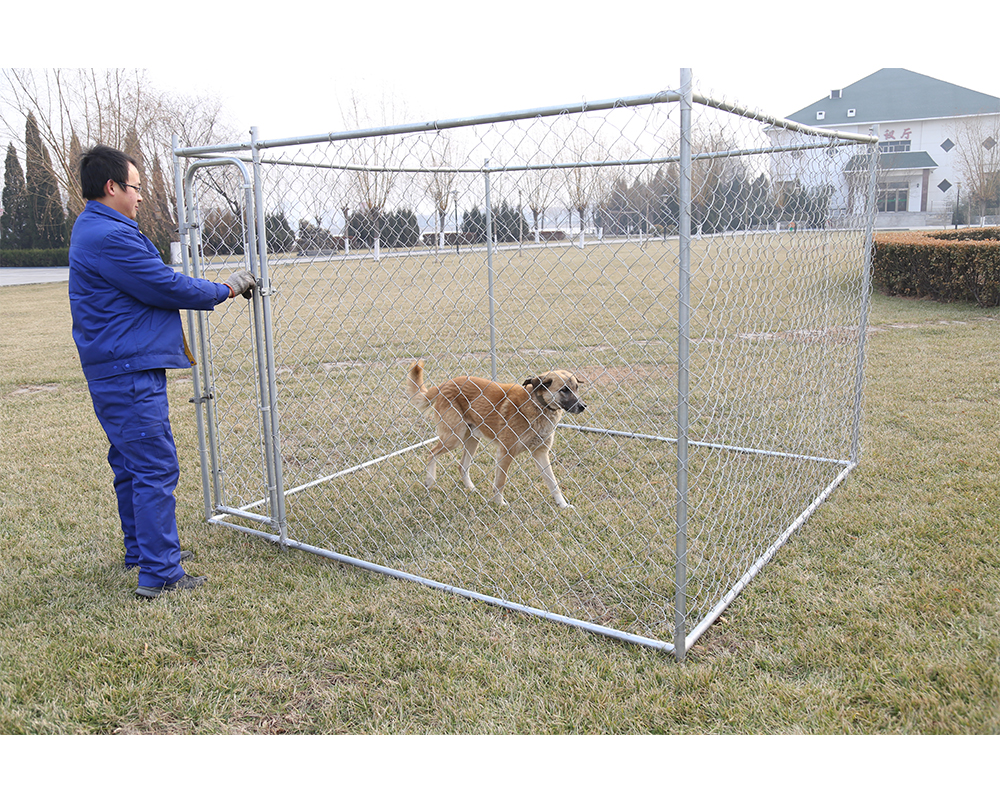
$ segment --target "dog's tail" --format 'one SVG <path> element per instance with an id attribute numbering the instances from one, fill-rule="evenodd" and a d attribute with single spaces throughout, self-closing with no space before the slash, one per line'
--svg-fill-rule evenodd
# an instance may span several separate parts
<path id="1" fill-rule="evenodd" d="M 406 393 L 411 403 L 421 411 L 425 411 L 431 407 L 432 398 L 430 396 L 427 388 L 424 383 L 424 374 L 423 370 L 424 360 L 422 359 L 414 363 L 410 368 L 408 372 L 405 387 Z"/>

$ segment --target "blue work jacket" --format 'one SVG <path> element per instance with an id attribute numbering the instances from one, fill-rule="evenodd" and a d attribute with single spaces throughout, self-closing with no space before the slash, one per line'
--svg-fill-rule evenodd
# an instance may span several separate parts
<path id="1" fill-rule="evenodd" d="M 69 294 L 75 340 L 85 376 L 88 381 L 136 371 L 169 368 L 190 368 L 192 362 L 186 351 L 179 309 L 210 310 L 230 296 L 228 285 L 182 275 L 164 263 L 151 241 L 139 231 L 137 223 L 100 202 L 90 200 L 74 224 L 69 252 Z"/>

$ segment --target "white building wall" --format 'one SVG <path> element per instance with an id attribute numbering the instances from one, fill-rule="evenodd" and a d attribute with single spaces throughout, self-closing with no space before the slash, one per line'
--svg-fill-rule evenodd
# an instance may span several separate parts
<path id="1" fill-rule="evenodd" d="M 910 140 L 910 152 L 926 152 L 937 166 L 931 169 L 927 178 L 927 195 L 925 212 L 933 214 L 949 213 L 957 201 L 962 181 L 958 151 L 959 132 L 968 118 L 961 117 L 924 120 L 889 120 L 874 125 L 881 142 Z M 894 179 L 889 173 L 882 180 L 908 181 L 908 209 L 912 212 L 919 211 L 923 190 L 924 175 L 922 169 L 911 173 L 898 173 Z M 789 160 L 786 153 L 772 157 L 771 171 L 772 181 L 795 179 L 794 162 Z M 851 126 L 816 126 L 867 135 L 871 132 L 873 124 L 865 123 Z M 787 143 L 795 140 L 796 135 L 784 130 L 772 129 L 767 132 L 774 143 Z M 846 180 L 835 188 L 834 209 L 846 207 L 847 193 Z M 995 130 L 1000 126 L 1000 115 L 990 115 L 982 127 Z M 951 185 L 944 192 L 939 186 L 945 180 Z M 941 146 L 950 140 L 956 146 L 946 149 Z"/>

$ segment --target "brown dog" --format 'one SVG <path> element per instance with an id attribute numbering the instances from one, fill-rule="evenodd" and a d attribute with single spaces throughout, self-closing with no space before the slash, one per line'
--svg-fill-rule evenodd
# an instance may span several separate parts
<path id="1" fill-rule="evenodd" d="M 527 380 L 522 384 L 501 384 L 482 378 L 463 376 L 449 380 L 435 387 L 424 387 L 423 360 L 418 360 L 409 370 L 405 390 L 411 402 L 422 411 L 433 407 L 438 419 L 436 428 L 439 440 L 431 449 L 424 485 L 429 488 L 435 484 L 437 460 L 444 453 L 462 446 L 464 450 L 460 465 L 463 484 L 470 490 L 476 489 L 469 476 L 469 468 L 481 438 L 492 440 L 497 446 L 496 472 L 492 502 L 506 506 L 503 496 L 509 466 L 517 455 L 524 451 L 530 452 L 539 466 L 544 480 L 560 509 L 572 507 L 564 500 L 551 466 L 550 456 L 555 430 L 565 411 L 576 414 L 586 410 L 576 391 L 583 381 L 566 370 L 555 370 Z"/>

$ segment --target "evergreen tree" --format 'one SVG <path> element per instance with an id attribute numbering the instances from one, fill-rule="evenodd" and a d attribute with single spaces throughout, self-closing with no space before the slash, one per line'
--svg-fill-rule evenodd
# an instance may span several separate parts
<path id="1" fill-rule="evenodd" d="M 85 202 L 82 197 L 82 189 L 79 182 L 79 167 L 82 154 L 82 148 L 75 132 L 71 136 L 69 157 L 70 175 L 67 205 L 67 220 L 66 225 L 67 233 L 71 232 L 76 219 L 84 208 Z"/>
<path id="2" fill-rule="evenodd" d="M 3 212 L 0 216 L 0 246 L 4 249 L 28 249 L 30 245 L 28 234 L 28 214 L 24 175 L 13 144 L 9 143 L 5 165 L 5 180 L 2 195 L 2 206 Z"/>
<path id="3" fill-rule="evenodd" d="M 315 226 L 303 218 L 299 223 L 299 231 L 296 245 L 300 254 L 319 251 L 330 251 L 342 249 L 339 237 L 335 237 L 330 231 L 322 227 L 319 219 Z"/>
<path id="4" fill-rule="evenodd" d="M 170 206 L 159 158 L 155 156 L 153 160 L 152 174 L 149 187 L 144 182 L 143 207 L 148 205 L 146 219 L 147 229 L 144 231 L 157 248 L 166 262 L 170 263 L 170 246 L 172 241 L 180 241 L 176 232 L 177 228 Z"/>
<path id="5" fill-rule="evenodd" d="M 385 225 L 382 233 L 386 247 L 412 247 L 419 243 L 420 239 L 419 222 L 414 211 L 407 209 L 401 209 L 389 214 L 385 220 Z"/>
<path id="6" fill-rule="evenodd" d="M 283 211 L 276 214 L 269 214 L 265 216 L 265 225 L 267 246 L 268 252 L 272 254 L 287 253 L 294 251 L 296 244 L 296 236 Z"/>
<path id="7" fill-rule="evenodd" d="M 350 216 L 348 226 L 348 233 L 352 244 L 358 244 L 368 247 L 372 247 L 377 237 L 382 243 L 383 231 L 386 226 L 386 218 L 378 209 L 370 209 L 356 212 Z"/>
<path id="8" fill-rule="evenodd" d="M 143 202 L 140 204 L 137 215 L 137 223 L 144 234 L 153 242 L 164 261 L 170 263 L 170 245 L 175 227 L 166 199 L 163 178 L 158 159 L 154 159 L 152 170 L 152 179 L 148 178 L 149 172 L 146 168 L 146 159 L 136 130 L 133 125 L 129 130 L 125 140 L 124 151 L 136 161 L 136 168 L 139 174 Z"/>
<path id="9" fill-rule="evenodd" d="M 461 231 L 464 241 L 474 243 L 482 243 L 486 241 L 486 221 L 484 213 L 477 207 L 463 213 Z"/>
<path id="10" fill-rule="evenodd" d="M 521 210 L 505 201 L 494 213 L 493 224 L 496 240 L 502 242 L 516 242 L 528 234 L 529 228 Z"/>
<path id="11" fill-rule="evenodd" d="M 25 143 L 26 149 L 25 190 L 28 208 L 28 231 L 30 239 L 30 247 L 40 249 L 66 247 L 65 215 L 51 160 L 47 149 L 42 141 L 38 125 L 33 113 L 29 112 L 26 123 Z"/>

